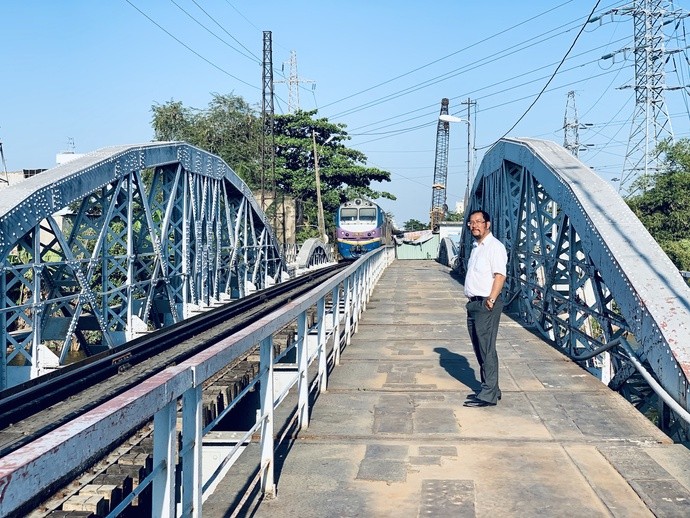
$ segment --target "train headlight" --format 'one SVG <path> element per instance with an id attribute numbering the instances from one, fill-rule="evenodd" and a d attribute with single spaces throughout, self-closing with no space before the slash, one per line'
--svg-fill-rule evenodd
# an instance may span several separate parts
<path id="1" fill-rule="evenodd" d="M 367 234 L 368 237 L 371 237 L 372 235 L 371 231 L 370 233 L 369 231 Z"/>
<path id="2" fill-rule="evenodd" d="M 345 234 L 345 237 L 349 237 L 350 235 L 347 231 Z"/>

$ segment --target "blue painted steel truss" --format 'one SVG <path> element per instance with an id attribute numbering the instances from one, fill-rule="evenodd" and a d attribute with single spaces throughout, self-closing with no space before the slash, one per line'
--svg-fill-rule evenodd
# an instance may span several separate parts
<path id="1" fill-rule="evenodd" d="M 688 440 L 687 412 L 690 399 L 690 290 L 679 272 L 613 188 L 563 148 L 552 142 L 529 139 L 501 139 L 485 156 L 474 182 L 468 212 L 482 208 L 492 216 L 492 232 L 506 244 L 509 254 L 509 267 L 506 291 L 511 307 L 527 325 L 532 326 L 564 352 L 648 414 L 655 414 L 660 427 L 677 440 Z M 458 269 L 463 270 L 469 255 L 472 237 L 466 232 L 460 246 Z M 645 372 L 664 389 L 654 393 L 642 377 Z M 635 367 L 636 363 L 645 366 L 642 370 Z"/>
<path id="2" fill-rule="evenodd" d="M 286 264 L 270 225 L 246 185 L 221 159 L 184 143 L 153 143 L 144 145 L 107 148 L 73 160 L 4 190 L 0 207 L 0 342 L 2 349 L 0 388 L 6 388 L 69 363 L 71 356 L 88 355 L 117 346 L 141 333 L 174 323 L 215 304 L 243 297 L 249 292 L 282 280 Z"/>

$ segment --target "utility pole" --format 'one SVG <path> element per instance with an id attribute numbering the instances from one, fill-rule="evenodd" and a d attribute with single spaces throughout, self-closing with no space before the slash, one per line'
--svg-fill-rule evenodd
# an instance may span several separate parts
<path id="1" fill-rule="evenodd" d="M 471 132 L 473 126 L 476 132 L 476 102 L 469 99 L 460 103 L 467 106 L 467 113 L 466 118 L 468 122 L 467 127 L 467 182 L 463 210 L 466 211 L 469 204 L 470 189 L 473 184 L 472 158 L 472 154 L 474 150 L 472 135 Z M 475 124 L 471 124 L 471 107 L 475 106 Z"/>
<path id="2" fill-rule="evenodd" d="M 318 157 L 316 139 L 316 132 L 312 130 L 315 175 L 317 198 L 317 221 L 320 238 L 325 244 L 327 240 L 325 229 L 325 221 L 321 197 L 320 174 L 319 172 Z"/>

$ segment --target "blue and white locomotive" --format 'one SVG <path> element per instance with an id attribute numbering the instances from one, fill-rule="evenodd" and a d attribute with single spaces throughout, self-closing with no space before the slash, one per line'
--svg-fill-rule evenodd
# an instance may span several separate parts
<path id="1" fill-rule="evenodd" d="M 340 256 L 344 259 L 355 259 L 368 252 L 390 242 L 391 238 L 391 225 L 384 211 L 377 204 L 365 199 L 357 198 L 341 204 L 336 215 L 336 239 Z"/>

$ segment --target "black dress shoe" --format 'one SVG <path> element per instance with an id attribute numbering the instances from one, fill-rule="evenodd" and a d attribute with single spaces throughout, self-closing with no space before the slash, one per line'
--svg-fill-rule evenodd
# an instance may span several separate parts
<path id="1" fill-rule="evenodd" d="M 469 394 L 465 397 L 469 400 L 477 400 L 477 394 L 475 393 L 471 393 L 473 394 Z M 501 395 L 500 395 L 496 398 L 499 400 L 501 400 Z"/>
<path id="2" fill-rule="evenodd" d="M 491 403 L 483 400 L 475 399 L 473 400 L 469 400 L 464 402 L 463 406 L 468 407 L 477 407 L 496 406 L 496 403 Z"/>

